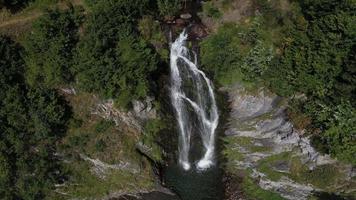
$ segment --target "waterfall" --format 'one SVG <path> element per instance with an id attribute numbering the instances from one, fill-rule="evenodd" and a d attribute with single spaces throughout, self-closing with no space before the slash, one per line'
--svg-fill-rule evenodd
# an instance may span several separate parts
<path id="1" fill-rule="evenodd" d="M 197 66 L 197 56 L 195 52 L 189 50 L 186 46 L 187 34 L 184 30 L 177 39 L 171 45 L 170 59 L 171 75 L 171 100 L 176 113 L 176 117 L 178 122 L 179 132 L 179 164 L 186 170 L 190 169 L 192 163 L 189 156 L 191 145 L 191 140 L 192 134 L 198 133 L 202 141 L 204 154 L 202 158 L 198 161 L 193 161 L 198 169 L 202 170 L 208 168 L 214 164 L 215 133 L 218 123 L 218 113 L 212 85 L 211 81 L 206 76 L 203 71 L 199 70 Z"/>

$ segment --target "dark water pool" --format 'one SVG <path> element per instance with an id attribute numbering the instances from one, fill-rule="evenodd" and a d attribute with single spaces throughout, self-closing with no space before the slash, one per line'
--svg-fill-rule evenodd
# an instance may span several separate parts
<path id="1" fill-rule="evenodd" d="M 165 177 L 166 185 L 174 191 L 183 200 L 222 200 L 224 188 L 223 189 L 222 177 L 223 171 L 217 167 L 212 167 L 207 170 L 203 171 L 199 171 L 193 168 L 188 171 L 183 170 L 180 166 L 174 165 L 166 168 Z"/>

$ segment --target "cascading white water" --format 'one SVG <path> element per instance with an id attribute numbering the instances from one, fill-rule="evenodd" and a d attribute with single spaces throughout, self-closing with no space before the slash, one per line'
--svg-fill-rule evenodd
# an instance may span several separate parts
<path id="1" fill-rule="evenodd" d="M 189 155 L 191 144 L 190 145 L 192 133 L 199 133 L 201 137 L 205 152 L 203 157 L 197 163 L 197 168 L 202 170 L 208 168 L 214 164 L 215 133 L 218 123 L 218 113 L 215 99 L 211 81 L 206 76 L 197 66 L 197 57 L 194 51 L 190 51 L 186 46 L 187 34 L 184 30 L 172 45 L 171 43 L 170 63 L 171 71 L 171 100 L 176 112 L 180 135 L 179 142 L 179 163 L 185 170 L 189 170 L 191 166 Z"/>

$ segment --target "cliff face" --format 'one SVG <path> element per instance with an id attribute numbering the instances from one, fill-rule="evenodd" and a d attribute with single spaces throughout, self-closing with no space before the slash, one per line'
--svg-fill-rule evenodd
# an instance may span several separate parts
<path id="1" fill-rule="evenodd" d="M 322 155 L 314 150 L 310 143 L 309 137 L 303 136 L 304 131 L 296 130 L 288 119 L 285 112 L 286 104 L 283 99 L 269 92 L 265 89 L 261 88 L 253 93 L 246 91 L 243 86 L 237 84 L 228 88 L 221 89 L 229 94 L 230 110 L 228 128 L 225 132 L 227 145 L 224 151 L 227 158 L 228 171 L 234 174 L 241 171 L 247 176 L 254 179 L 259 186 L 263 189 L 275 192 L 287 199 L 307 199 L 315 192 L 330 192 L 351 194 L 355 194 L 355 171 L 351 166 L 343 164 L 331 158 L 327 155 Z"/>
<path id="2" fill-rule="evenodd" d="M 272 191 L 287 199 L 307 199 L 315 192 L 331 192 L 352 194 L 355 195 L 355 173 L 351 166 L 343 164 L 331 158 L 327 155 L 322 155 L 314 150 L 310 143 L 308 137 L 303 136 L 304 130 L 296 130 L 288 119 L 285 111 L 286 105 L 285 100 L 281 98 L 263 88 L 253 92 L 248 92 L 242 85 L 236 84 L 236 85 L 221 89 L 228 93 L 230 104 L 230 115 L 227 129 L 225 132 L 225 139 L 227 143 L 224 152 L 227 158 L 228 172 L 234 174 L 241 171 L 249 177 L 254 179 L 262 189 Z"/>

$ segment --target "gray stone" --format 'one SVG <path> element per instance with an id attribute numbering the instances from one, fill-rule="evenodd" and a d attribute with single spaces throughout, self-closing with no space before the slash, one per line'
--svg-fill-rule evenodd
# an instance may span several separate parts
<path id="1" fill-rule="evenodd" d="M 286 199 L 292 199 L 305 200 L 314 191 L 319 189 L 305 183 L 298 183 L 286 177 L 282 177 L 279 181 L 271 181 L 268 176 L 258 171 L 258 162 L 263 159 L 269 156 L 279 154 L 285 152 L 291 152 L 293 156 L 297 156 L 305 164 L 312 170 L 319 165 L 331 164 L 337 162 L 326 155 L 321 155 L 311 146 L 309 138 L 302 136 L 303 131 L 299 131 L 293 128 L 293 124 L 287 120 L 285 109 L 285 105 L 282 104 L 282 99 L 262 88 L 253 93 L 249 93 L 240 85 L 236 84 L 227 88 L 220 89 L 228 92 L 231 111 L 229 121 L 229 125 L 224 134 L 229 137 L 248 137 L 253 138 L 253 146 L 264 147 L 272 150 L 264 152 L 253 152 L 247 148 L 242 147 L 236 144 L 236 149 L 244 155 L 244 160 L 236 161 L 235 165 L 242 169 L 252 169 L 251 177 L 257 179 L 261 188 L 274 191 L 278 193 Z M 279 172 L 289 173 L 289 163 L 282 160 L 271 165 L 272 170 Z"/>
<path id="2" fill-rule="evenodd" d="M 193 16 L 189 13 L 183 13 L 185 14 L 181 14 L 180 17 L 181 18 L 186 20 L 191 18 Z"/>

